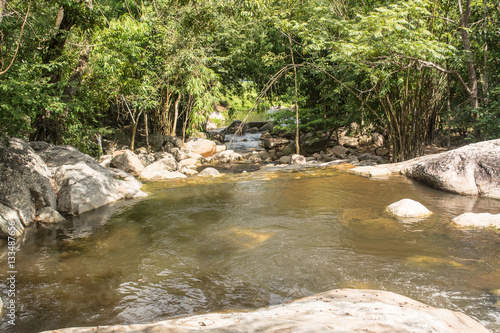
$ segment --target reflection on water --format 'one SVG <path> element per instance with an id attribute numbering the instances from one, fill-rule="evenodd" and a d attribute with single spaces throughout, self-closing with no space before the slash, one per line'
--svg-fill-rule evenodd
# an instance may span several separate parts
<path id="1" fill-rule="evenodd" d="M 431 305 L 464 312 L 477 319 L 494 332 L 500 332 L 500 235 L 491 230 L 471 231 L 456 230 L 450 226 L 450 219 L 466 211 L 500 213 L 499 201 L 480 198 L 463 197 L 432 190 L 401 177 L 394 177 L 387 180 L 372 180 L 332 170 L 303 170 L 294 172 L 240 174 L 221 177 L 150 183 L 146 189 L 153 194 L 145 200 L 114 205 L 83 215 L 64 225 L 39 227 L 17 253 L 18 285 L 18 318 L 15 330 L 3 320 L 0 330 L 7 332 L 31 332 L 62 327 L 126 323 L 142 323 L 195 313 L 267 306 L 340 287 L 383 289 L 408 296 Z M 435 213 L 430 218 L 414 223 L 403 223 L 385 214 L 385 206 L 403 198 L 417 199 Z M 2 268 L 0 278 L 5 281 L 7 269 Z M 1 267 L 6 267 L 6 258 L 1 258 Z M 0 285 L 3 296 L 6 292 L 6 285 Z"/>

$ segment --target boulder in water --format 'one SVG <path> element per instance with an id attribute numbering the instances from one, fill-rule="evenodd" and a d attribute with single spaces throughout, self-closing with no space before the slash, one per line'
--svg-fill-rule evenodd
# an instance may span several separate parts
<path id="1" fill-rule="evenodd" d="M 387 207 L 387 210 L 394 215 L 398 217 L 402 217 L 404 218 L 408 217 L 412 218 L 417 217 L 423 217 L 428 216 L 433 213 L 420 203 L 416 201 L 409 199 L 403 199 L 395 203 L 394 203 Z"/>

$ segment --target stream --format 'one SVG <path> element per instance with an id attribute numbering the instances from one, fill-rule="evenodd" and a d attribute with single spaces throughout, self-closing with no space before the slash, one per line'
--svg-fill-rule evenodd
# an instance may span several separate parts
<path id="1" fill-rule="evenodd" d="M 293 171 L 240 173 L 210 178 L 193 178 L 145 184 L 145 189 L 151 196 L 138 201 L 124 201 L 75 217 L 60 225 L 41 225 L 31 229 L 16 256 L 17 282 L 16 327 L 9 325 L 5 314 L 0 326 L 0 332 L 32 332 L 74 326 L 88 326 L 155 322 L 171 317 L 218 311 L 257 308 L 281 303 L 337 288 L 369 288 L 395 292 L 434 306 L 463 312 L 477 320 L 493 332 L 500 332 L 500 234 L 491 230 L 457 230 L 450 223 L 452 218 L 466 211 L 500 213 L 499 200 L 454 195 L 431 189 L 400 176 L 383 179 L 369 179 L 333 169 L 306 169 Z M 414 222 L 400 221 L 385 214 L 385 206 L 404 198 L 416 199 L 435 213 L 431 217 Z M 6 300 L 7 255 L 0 257 L 0 294 Z"/>

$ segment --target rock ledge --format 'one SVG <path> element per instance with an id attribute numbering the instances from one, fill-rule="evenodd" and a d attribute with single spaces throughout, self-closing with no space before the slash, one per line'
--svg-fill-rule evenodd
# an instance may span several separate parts
<path id="1" fill-rule="evenodd" d="M 53 333 L 72 333 L 149 332 L 193 332 L 197 331 L 220 332 L 356 332 L 360 331 L 381 332 L 470 332 L 489 332 L 486 328 L 465 314 L 444 309 L 434 308 L 404 296 L 385 291 L 344 289 L 338 289 L 298 300 L 287 304 L 279 305 L 248 312 L 215 313 L 168 320 L 151 324 L 120 326 L 121 325 L 80 328 L 71 328 L 49 331 Z"/>

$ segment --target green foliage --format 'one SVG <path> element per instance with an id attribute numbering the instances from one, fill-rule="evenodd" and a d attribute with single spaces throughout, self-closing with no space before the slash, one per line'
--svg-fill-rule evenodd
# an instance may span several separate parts
<path id="1" fill-rule="evenodd" d="M 58 143 L 69 143 L 91 153 L 95 134 L 104 133 L 111 127 L 127 126 L 137 121 L 143 126 L 142 114 L 147 113 L 152 131 L 166 134 L 193 133 L 203 128 L 207 116 L 221 100 L 229 101 L 230 112 L 250 109 L 261 90 L 268 89 L 262 109 L 274 104 L 291 105 L 294 100 L 294 78 L 291 57 L 292 51 L 297 70 L 301 130 L 333 130 L 355 122 L 375 125 L 386 129 L 398 159 L 415 156 L 420 146 L 431 141 L 438 130 L 456 130 L 477 140 L 499 138 L 500 80 L 500 20 L 500 9 L 494 1 L 472 2 L 470 23 L 467 29 L 471 52 L 465 50 L 458 23 L 459 13 L 457 4 L 449 1 L 408 0 L 402 1 L 253 0 L 243 1 L 100 0 L 89 7 L 86 1 L 68 0 L 33 0 L 19 47 L 18 42 L 28 4 L 24 1 L 9 1 L 10 8 L 19 14 L 2 16 L 0 28 L 0 63 L 3 71 L 15 55 L 15 60 L 7 72 L 0 74 L 0 131 L 3 136 L 38 137 Z M 474 65 L 478 80 L 479 108 L 465 107 L 469 98 L 467 88 L 470 62 Z M 55 23 L 60 8 L 64 8 L 64 18 L 58 29 Z M 285 124 L 290 116 L 284 111 L 281 116 Z M 288 121 L 288 127 L 294 127 L 294 121 Z"/>

